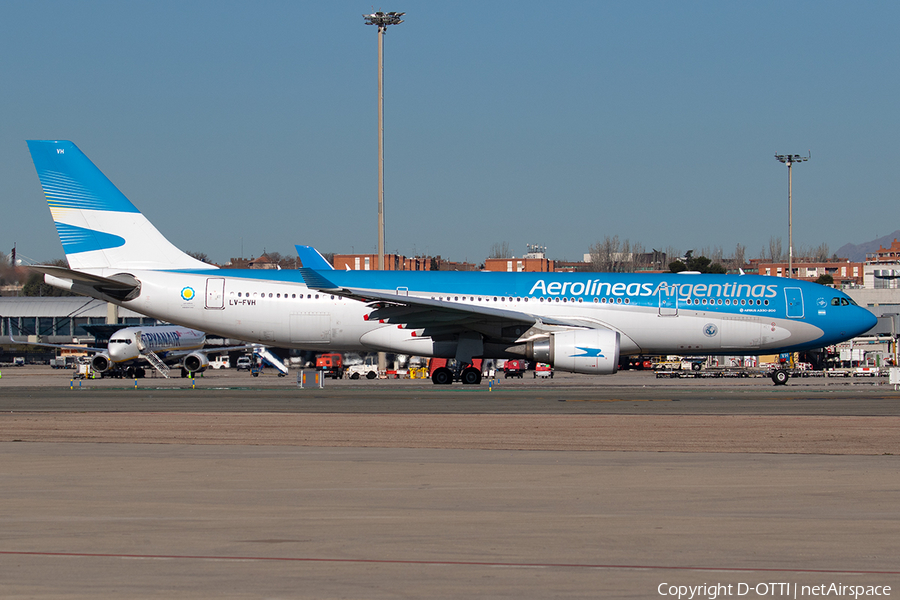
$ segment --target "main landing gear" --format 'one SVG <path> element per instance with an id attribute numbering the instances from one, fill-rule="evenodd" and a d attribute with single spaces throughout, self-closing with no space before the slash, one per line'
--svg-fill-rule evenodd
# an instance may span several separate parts
<path id="1" fill-rule="evenodd" d="M 456 379 L 466 385 L 476 385 L 480 384 L 482 377 L 481 371 L 471 366 L 466 366 L 460 365 L 455 371 L 445 367 L 441 367 L 435 370 L 432 374 L 432 380 L 435 385 L 451 385 Z"/>

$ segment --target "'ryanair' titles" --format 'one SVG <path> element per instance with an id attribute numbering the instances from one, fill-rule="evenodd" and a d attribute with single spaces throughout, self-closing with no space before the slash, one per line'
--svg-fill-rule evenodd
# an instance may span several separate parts
<path id="1" fill-rule="evenodd" d="M 152 348 L 173 347 L 178 347 L 181 336 L 181 331 L 172 331 L 164 330 L 157 332 L 145 332 L 141 333 L 141 342 L 148 347 Z"/>

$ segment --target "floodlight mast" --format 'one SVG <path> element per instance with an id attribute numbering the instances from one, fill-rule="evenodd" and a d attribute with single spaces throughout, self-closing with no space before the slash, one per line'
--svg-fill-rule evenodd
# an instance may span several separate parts
<path id="1" fill-rule="evenodd" d="M 796 154 L 792 155 L 787 154 L 783 155 L 776 154 L 775 159 L 787 165 L 788 169 L 789 188 L 788 189 L 788 206 L 789 212 L 788 216 L 789 232 L 789 266 L 787 275 L 788 279 L 793 277 L 792 265 L 793 259 L 792 226 L 792 164 L 795 162 L 803 162 L 808 161 L 811 156 L 811 152 L 808 152 L 808 156 L 804 157 Z"/>
<path id="2" fill-rule="evenodd" d="M 383 115 L 383 37 L 389 25 L 398 25 L 404 21 L 400 18 L 406 13 L 400 12 L 391 12 L 385 13 L 380 11 L 370 14 L 364 14 L 365 24 L 370 25 L 377 25 L 378 29 L 378 270 L 384 270 L 384 209 L 383 202 L 384 198 Z"/>

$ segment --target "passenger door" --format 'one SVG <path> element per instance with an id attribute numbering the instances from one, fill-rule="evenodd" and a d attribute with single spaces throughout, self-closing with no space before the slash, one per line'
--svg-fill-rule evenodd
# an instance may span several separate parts
<path id="1" fill-rule="evenodd" d="M 804 309 L 802 293 L 801 289 L 796 287 L 787 287 L 784 288 L 786 299 L 786 316 L 789 318 L 794 318 L 799 319 L 804 317 Z"/>
<path id="2" fill-rule="evenodd" d="M 224 294 L 225 278 L 208 278 L 206 286 L 206 302 L 205 307 L 208 309 L 224 309 Z"/>

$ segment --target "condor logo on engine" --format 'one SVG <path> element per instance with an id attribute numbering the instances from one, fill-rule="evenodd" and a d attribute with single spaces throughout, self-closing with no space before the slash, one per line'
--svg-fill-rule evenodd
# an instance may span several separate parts
<path id="1" fill-rule="evenodd" d="M 560 369 L 578 373 L 597 374 L 612 374 L 616 372 L 618 367 L 619 349 L 620 341 L 618 332 L 607 329 L 583 329 L 570 331 L 556 332 L 551 335 L 551 355 L 554 365 Z M 605 354 L 602 349 L 606 349 Z"/>
<path id="2" fill-rule="evenodd" d="M 582 354 L 575 354 L 569 355 L 572 357 L 592 357 L 605 358 L 603 354 L 601 349 L 597 348 L 591 348 L 577 347 L 576 350 L 582 351 Z"/>

